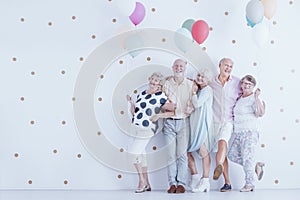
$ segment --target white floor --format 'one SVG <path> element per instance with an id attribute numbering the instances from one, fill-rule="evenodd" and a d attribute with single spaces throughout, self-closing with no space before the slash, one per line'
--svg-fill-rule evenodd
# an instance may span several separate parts
<path id="1" fill-rule="evenodd" d="M 234 191 L 223 193 L 216 191 L 212 191 L 208 193 L 189 193 L 189 192 L 182 194 L 169 194 L 164 191 L 156 191 L 148 192 L 137 194 L 132 191 L 127 190 L 115 191 L 111 191 L 79 190 L 68 190 L 70 191 L 62 190 L 0 190 L 0 200 L 46 200 L 50 199 L 61 200 L 123 200 L 127 199 L 130 200 L 174 200 L 178 199 L 199 200 L 221 200 L 225 199 L 230 200 L 262 200 L 266 199 L 277 200 L 299 200 L 300 196 L 300 189 L 291 189 L 289 190 L 256 190 L 253 192 L 246 193 L 242 193 L 238 191 Z"/>

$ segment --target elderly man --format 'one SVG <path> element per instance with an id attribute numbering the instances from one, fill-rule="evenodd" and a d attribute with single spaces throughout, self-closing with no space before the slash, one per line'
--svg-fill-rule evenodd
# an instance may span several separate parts
<path id="1" fill-rule="evenodd" d="M 170 193 L 184 193 L 185 189 L 188 169 L 187 154 L 187 149 L 189 133 L 189 115 L 187 112 L 191 103 L 193 92 L 192 88 L 194 83 L 190 80 L 184 77 L 186 68 L 187 62 L 181 59 L 177 59 L 173 64 L 172 68 L 174 75 L 166 80 L 163 88 L 169 100 L 174 106 L 175 111 L 173 116 L 170 117 L 165 120 L 163 131 L 164 137 L 167 145 L 168 151 L 168 180 L 170 187 L 167 192 Z M 164 107 L 167 109 L 168 104 Z"/>
<path id="2" fill-rule="evenodd" d="M 231 75 L 232 70 L 233 66 L 233 61 L 228 58 L 223 58 L 219 63 L 220 74 L 213 79 L 210 85 L 213 90 L 213 117 L 214 125 L 213 138 L 216 140 L 218 149 L 216 156 L 216 167 L 214 171 L 213 179 L 217 180 L 223 172 L 225 182 L 224 186 L 219 190 L 222 192 L 226 192 L 231 191 L 231 186 L 228 174 L 228 163 L 227 156 L 228 142 L 231 136 L 233 129 L 233 109 L 238 98 L 241 94 L 240 79 L 236 77 Z"/>

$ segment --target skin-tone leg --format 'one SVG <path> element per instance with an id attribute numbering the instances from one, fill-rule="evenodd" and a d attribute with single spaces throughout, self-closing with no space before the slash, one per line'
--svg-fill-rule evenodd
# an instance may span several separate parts
<path id="1" fill-rule="evenodd" d="M 143 167 L 142 168 L 142 172 L 143 176 L 144 184 L 150 188 L 149 178 L 148 177 L 147 166 Z"/>
<path id="2" fill-rule="evenodd" d="M 192 175 L 198 174 L 194 158 L 191 152 L 189 152 L 187 153 L 188 159 L 188 166 L 191 172 L 191 176 Z"/>
<path id="3" fill-rule="evenodd" d="M 202 163 L 203 173 L 202 177 L 204 178 L 208 178 L 209 176 L 211 161 L 209 153 L 207 150 L 205 145 L 202 145 L 200 149 L 200 155 L 202 158 Z"/>
<path id="4" fill-rule="evenodd" d="M 225 183 L 230 184 L 230 182 L 228 174 L 228 161 L 226 156 L 227 148 L 227 144 L 224 140 L 220 140 L 218 143 L 218 151 L 216 157 L 216 163 L 219 164 L 217 163 L 222 163 L 224 168 L 223 174 L 225 181 Z"/>
<path id="5" fill-rule="evenodd" d="M 134 165 L 138 173 L 138 174 L 139 179 L 138 188 L 143 188 L 144 186 L 144 178 L 142 168 L 140 163 L 135 163 Z"/>

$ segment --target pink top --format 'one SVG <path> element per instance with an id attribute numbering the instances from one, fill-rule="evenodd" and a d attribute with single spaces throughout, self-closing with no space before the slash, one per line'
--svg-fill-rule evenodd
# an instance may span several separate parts
<path id="1" fill-rule="evenodd" d="M 240 79 L 234 76 L 230 76 L 227 82 L 226 82 L 224 86 L 222 86 L 222 84 L 218 78 L 218 76 L 217 76 L 211 81 L 210 85 L 213 90 L 213 117 L 214 123 L 221 123 L 232 122 L 233 120 L 233 109 L 236 103 L 238 97 L 241 96 L 242 92 L 240 84 Z"/>

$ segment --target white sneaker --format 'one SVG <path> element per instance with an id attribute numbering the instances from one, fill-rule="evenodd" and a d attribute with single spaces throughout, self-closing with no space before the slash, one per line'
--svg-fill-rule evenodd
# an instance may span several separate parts
<path id="1" fill-rule="evenodd" d="M 241 191 L 239 192 L 253 192 L 254 190 L 254 186 L 245 186 L 239 190 Z"/>
<path id="2" fill-rule="evenodd" d="M 199 174 L 193 174 L 195 175 L 191 175 L 190 188 L 192 190 L 194 190 L 199 184 L 200 178 Z"/>
<path id="3" fill-rule="evenodd" d="M 209 178 L 202 178 L 200 181 L 199 185 L 193 190 L 191 191 L 195 193 L 200 192 L 209 192 L 210 190 L 210 185 Z"/>

